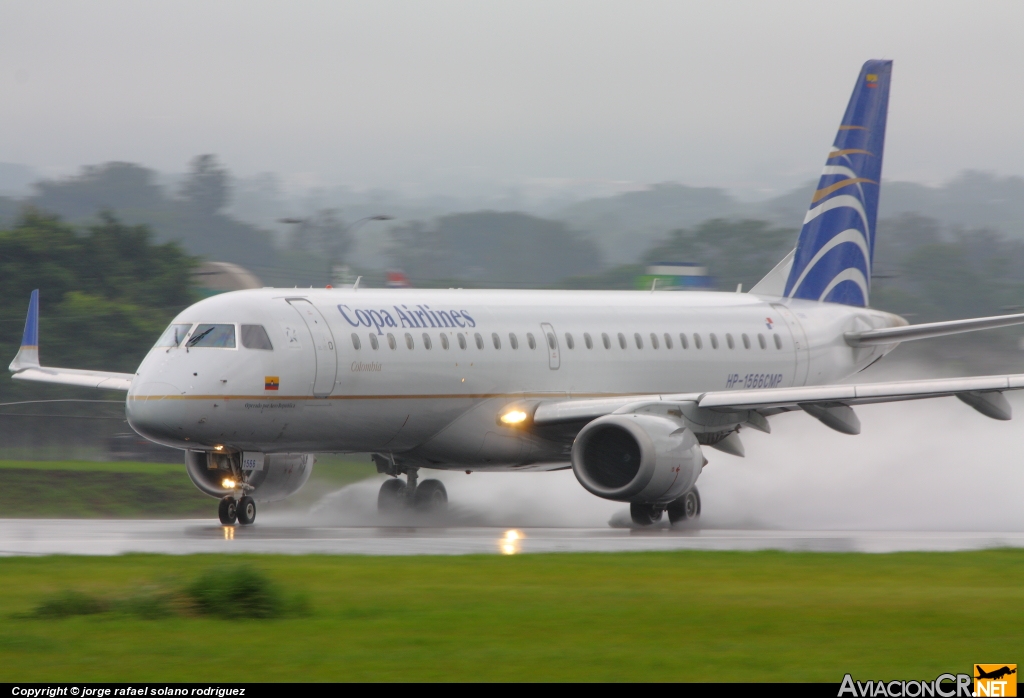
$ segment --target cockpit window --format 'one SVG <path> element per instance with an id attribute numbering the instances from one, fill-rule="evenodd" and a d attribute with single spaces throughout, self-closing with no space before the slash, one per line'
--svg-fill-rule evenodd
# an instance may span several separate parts
<path id="1" fill-rule="evenodd" d="M 187 343 L 187 347 L 192 348 L 206 347 L 211 348 L 236 348 L 234 324 L 200 324 L 196 328 Z"/>
<path id="2" fill-rule="evenodd" d="M 187 335 L 192 324 L 171 324 L 160 337 L 156 342 L 155 347 L 178 347 Z"/>
<path id="3" fill-rule="evenodd" d="M 273 350 L 273 346 L 267 333 L 263 326 L 257 325 L 243 325 L 241 327 L 241 342 L 243 347 L 250 349 L 269 350 Z"/>

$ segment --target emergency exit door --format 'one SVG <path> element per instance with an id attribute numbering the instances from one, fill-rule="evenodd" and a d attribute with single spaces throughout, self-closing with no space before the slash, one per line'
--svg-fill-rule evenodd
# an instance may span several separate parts
<path id="1" fill-rule="evenodd" d="M 543 337 L 542 341 L 548 352 L 549 368 L 556 371 L 560 366 L 560 359 L 558 339 L 554 329 L 552 325 L 548 323 L 541 323 Z"/>

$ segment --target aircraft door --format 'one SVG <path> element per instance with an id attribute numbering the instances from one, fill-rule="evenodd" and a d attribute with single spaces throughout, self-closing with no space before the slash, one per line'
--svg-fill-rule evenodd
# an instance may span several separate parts
<path id="1" fill-rule="evenodd" d="M 335 385 L 337 370 L 337 358 L 334 337 L 324 317 L 307 299 L 288 299 L 288 301 L 304 321 L 312 337 L 315 351 L 316 365 L 316 371 L 313 390 L 314 397 L 326 397 L 330 395 Z"/>
<path id="2" fill-rule="evenodd" d="M 554 329 L 552 325 L 548 323 L 541 323 L 543 337 L 543 341 L 548 353 L 549 368 L 556 371 L 560 366 L 560 357 L 558 340 Z"/>
<path id="3" fill-rule="evenodd" d="M 789 308 L 780 304 L 772 304 L 772 308 L 784 321 L 790 332 L 794 345 L 795 355 L 794 378 L 793 386 L 802 386 L 806 384 L 809 367 L 809 344 L 802 326 L 797 318 Z"/>

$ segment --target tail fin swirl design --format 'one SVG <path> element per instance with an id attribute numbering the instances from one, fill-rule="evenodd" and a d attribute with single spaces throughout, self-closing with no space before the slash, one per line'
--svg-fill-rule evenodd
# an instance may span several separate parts
<path id="1" fill-rule="evenodd" d="M 868 304 L 891 72 L 892 62 L 871 60 L 863 66 L 803 224 L 785 290 L 785 297 L 832 302 L 862 307 Z"/>

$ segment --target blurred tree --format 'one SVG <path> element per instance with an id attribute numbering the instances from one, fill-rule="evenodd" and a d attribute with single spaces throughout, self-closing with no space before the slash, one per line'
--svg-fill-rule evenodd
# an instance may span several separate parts
<path id="1" fill-rule="evenodd" d="M 320 255 L 329 260 L 339 263 L 344 261 L 353 244 L 353 240 L 350 230 L 339 217 L 337 209 L 324 209 L 305 219 L 298 219 L 291 237 L 292 246 L 295 249 Z"/>
<path id="2" fill-rule="evenodd" d="M 404 270 L 416 286 L 429 279 L 465 279 L 491 286 L 522 286 L 551 285 L 566 277 L 595 272 L 601 268 L 601 256 L 595 244 L 569 229 L 565 224 L 521 213 L 482 211 L 440 217 L 430 226 L 422 222 L 415 222 L 392 229 L 389 254 L 394 265 Z"/>
<path id="3" fill-rule="evenodd" d="M 724 290 L 733 290 L 739 282 L 748 290 L 773 268 L 796 245 L 798 230 L 775 227 L 768 222 L 760 220 L 740 220 L 712 219 L 689 229 L 678 229 L 669 234 L 668 239 L 650 249 L 643 258 L 646 263 L 671 262 L 692 262 L 706 265 L 718 288 Z"/>
<path id="4" fill-rule="evenodd" d="M 81 236 L 57 218 L 28 209 L 12 229 L 0 231 L 0 347 L 0 356 L 13 358 L 20 343 L 29 294 L 34 289 L 40 289 L 41 317 L 40 333 L 42 361 L 51 365 L 133 372 L 160 333 L 177 312 L 196 300 L 191 289 L 191 274 L 198 260 L 185 254 L 176 243 L 154 245 L 146 226 L 126 226 L 108 213 Z M 65 389 L 20 383 L 7 378 L 0 380 L 0 400 L 16 395 L 37 397 Z"/>
<path id="5" fill-rule="evenodd" d="M 227 170 L 218 163 L 215 155 L 203 154 L 195 157 L 190 164 L 190 170 L 180 189 L 181 197 L 200 215 L 213 216 L 226 206 L 229 200 L 230 190 Z"/>

